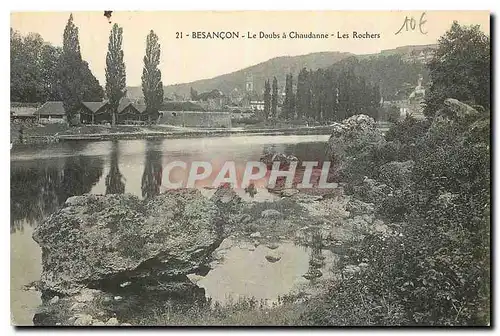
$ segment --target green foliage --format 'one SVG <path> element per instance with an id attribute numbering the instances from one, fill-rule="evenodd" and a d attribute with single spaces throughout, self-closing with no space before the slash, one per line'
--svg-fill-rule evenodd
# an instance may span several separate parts
<path id="1" fill-rule="evenodd" d="M 386 114 L 386 120 L 390 122 L 395 123 L 399 121 L 400 115 L 400 109 L 396 106 L 394 105 L 390 105 L 387 109 Z"/>
<path id="2" fill-rule="evenodd" d="M 275 77 L 273 78 L 272 89 L 271 104 L 270 117 L 273 119 L 277 118 L 278 94 L 278 85 L 277 78 Z"/>
<path id="3" fill-rule="evenodd" d="M 110 108 L 112 115 L 112 124 L 116 124 L 116 115 L 119 103 L 126 93 L 126 77 L 125 66 L 123 58 L 124 57 L 122 48 L 123 36 L 123 28 L 120 27 L 115 23 L 110 34 L 107 54 L 106 59 L 106 94 L 109 101 Z"/>
<path id="4" fill-rule="evenodd" d="M 10 85 L 11 101 L 20 102 L 43 102 L 47 100 L 55 100 L 59 98 L 57 87 L 57 65 L 61 52 L 60 48 L 54 47 L 47 43 L 37 34 L 29 34 L 23 38 L 17 31 L 11 29 L 10 34 L 11 51 L 10 70 Z"/>
<path id="5" fill-rule="evenodd" d="M 190 96 L 191 100 L 195 101 L 198 100 L 198 93 L 192 86 L 190 89 Z"/>
<path id="6" fill-rule="evenodd" d="M 195 82 L 187 84 L 180 84 L 170 85 L 165 88 L 165 93 L 169 95 L 176 93 L 189 97 L 190 87 L 193 86 L 200 91 L 209 91 L 216 88 L 227 94 L 236 88 L 241 92 L 246 92 L 245 84 L 248 74 L 252 74 L 254 85 L 254 91 L 260 93 L 264 91 L 265 80 L 270 78 L 271 84 L 273 76 L 277 78 L 278 83 L 284 83 L 286 74 L 290 73 L 297 74 L 304 67 L 310 67 L 315 69 L 328 67 L 349 55 L 348 53 L 334 52 L 319 52 L 305 55 L 277 57 L 255 65 L 227 74 L 208 79 L 199 80 Z"/>
<path id="7" fill-rule="evenodd" d="M 86 62 L 77 57 L 70 61 L 61 48 L 55 47 L 44 41 L 40 35 L 31 33 L 24 37 L 11 28 L 11 72 L 10 76 L 11 86 L 11 101 L 20 102 L 41 102 L 63 100 L 65 97 L 69 107 L 69 97 L 75 97 L 73 101 L 102 101 L 103 91 L 97 80 L 90 71 Z M 77 44 L 78 40 L 77 31 L 70 16 L 69 26 L 71 30 L 66 32 L 66 38 L 71 32 L 72 36 L 71 45 L 78 50 Z M 68 80 L 68 76 L 78 78 L 76 82 L 71 84 Z"/>
<path id="8" fill-rule="evenodd" d="M 150 119 L 156 120 L 158 116 L 158 111 L 163 101 L 163 84 L 161 78 L 161 72 L 158 68 L 160 60 L 160 45 L 158 42 L 158 37 L 152 29 L 147 37 L 146 46 L 146 54 L 144 58 L 144 65 L 142 77 L 142 88 L 146 105 L 147 111 L 146 111 Z"/>
<path id="9" fill-rule="evenodd" d="M 293 75 L 291 74 L 287 74 L 286 78 L 285 87 L 285 96 L 283 106 L 283 112 L 282 117 L 285 119 L 293 119 L 295 116 L 295 96 L 293 92 Z"/>
<path id="10" fill-rule="evenodd" d="M 308 78 L 309 74 L 308 69 L 304 68 L 299 71 L 297 82 L 296 101 L 296 110 L 298 119 L 302 119 L 305 116 L 310 114 L 308 112 L 310 104 L 311 96 L 309 88 L 309 80 Z"/>
<path id="11" fill-rule="evenodd" d="M 434 88 L 431 92 L 427 114 L 433 116 L 439 107 L 439 119 L 421 121 L 408 117 L 394 124 L 385 136 L 385 140 L 376 145 L 369 143 L 350 154 L 342 176 L 348 183 L 345 189 L 358 199 L 375 204 L 377 217 L 389 223 L 390 232 L 366 234 L 360 243 L 353 246 L 342 262 L 349 264 L 368 263 L 369 267 L 343 281 L 314 309 L 305 317 L 325 323 L 333 323 L 339 320 L 349 324 L 460 326 L 487 325 L 491 322 L 489 309 L 490 299 L 490 116 L 487 108 L 473 110 L 470 106 L 454 101 L 443 102 L 455 92 L 457 98 L 477 102 L 484 99 L 486 80 L 480 86 L 475 75 L 478 66 L 486 63 L 482 57 L 487 39 L 482 36 L 477 27 L 469 28 L 456 25 L 440 40 L 440 47 L 430 68 Z M 456 73 L 463 77 L 459 80 L 454 77 Z M 455 61 L 462 64 L 450 66 Z M 444 62 L 437 63 L 446 55 Z M 472 78 L 470 85 L 464 83 Z M 451 82 L 443 84 L 446 78 Z"/>
<path id="12" fill-rule="evenodd" d="M 372 84 L 367 81 L 364 76 L 355 74 L 356 65 L 360 63 L 354 57 L 326 69 L 319 69 L 315 71 L 304 69 L 299 73 L 297 85 L 297 117 L 319 122 L 336 121 L 345 119 L 356 114 L 364 114 L 373 117 L 377 117 L 380 103 L 380 90 L 377 84 Z"/>
<path id="13" fill-rule="evenodd" d="M 264 97 L 264 114 L 265 120 L 269 119 L 271 111 L 271 89 L 270 84 L 268 79 L 267 78 L 265 82 Z"/>
<path id="14" fill-rule="evenodd" d="M 407 145 L 416 143 L 419 139 L 423 137 L 427 131 L 430 125 L 428 121 L 424 120 L 418 120 L 413 117 L 408 115 L 402 120 L 394 124 L 388 131 L 385 135 L 385 139 L 388 141 L 399 141 L 403 144 Z"/>
<path id="15" fill-rule="evenodd" d="M 426 96 L 426 106 L 424 113 L 431 118 L 443 105 L 444 98 L 455 98 L 472 105 L 480 105 L 489 110 L 490 105 L 490 38 L 480 31 L 480 26 L 462 26 L 455 21 L 448 32 L 439 39 L 439 46 L 433 58 L 428 65 L 432 79 L 432 85 Z"/>
<path id="16" fill-rule="evenodd" d="M 87 62 L 83 61 L 81 56 L 78 35 L 78 29 L 73 22 L 73 17 L 71 13 L 63 34 L 63 48 L 61 57 L 59 58 L 57 75 L 58 77 L 58 87 L 68 121 L 71 125 L 79 122 L 73 119 L 76 112 L 82 101 L 101 101 L 104 94 L 102 88 L 97 80 L 90 71 Z"/>
<path id="17" fill-rule="evenodd" d="M 381 259 L 378 253 L 383 253 L 386 258 L 387 238 L 383 238 L 379 235 L 375 235 L 363 241 L 363 257 L 355 248 L 349 249 L 348 255 L 343 257 L 350 259 L 345 262 L 359 263 L 368 262 L 372 266 L 360 273 L 344 277 L 331 286 L 328 292 L 314 300 L 309 301 L 301 319 L 308 325 L 358 326 L 397 326 L 410 324 L 405 312 L 404 305 L 397 300 L 397 294 L 391 291 L 394 280 L 386 276 L 387 269 L 395 262 L 395 258 Z"/>
<path id="18" fill-rule="evenodd" d="M 407 62 L 403 61 L 402 56 L 396 54 L 394 55 L 380 55 L 362 59 L 355 65 L 355 71 L 356 75 L 365 77 L 369 83 L 376 83 L 380 85 L 380 93 L 385 100 L 400 100 L 402 94 L 407 94 L 401 89 L 407 86 L 414 88 L 419 75 L 423 76 L 424 82 L 428 81 L 429 76 L 429 72 L 424 63 L 418 62 Z"/>
<path id="19" fill-rule="evenodd" d="M 376 203 L 377 214 L 392 223 L 393 232 L 389 236 L 376 234 L 367 235 L 348 257 L 347 263 L 359 263 L 362 259 L 371 265 L 365 272 L 342 284 L 343 288 L 338 295 L 332 294 L 331 302 L 355 314 L 354 320 L 375 319 L 377 324 L 385 324 L 384 319 L 395 319 L 396 324 L 415 325 L 486 325 L 489 321 L 489 257 L 490 177 L 489 138 L 484 142 L 485 135 L 475 138 L 469 133 L 470 125 L 475 123 L 480 116 L 449 122 L 436 122 L 430 129 L 427 122 L 419 122 L 410 118 L 394 125 L 387 135 L 391 141 L 379 148 L 394 147 L 386 152 L 399 151 L 396 159 L 409 158 L 415 162 L 393 162 L 382 165 L 377 171 L 371 167 L 374 176 L 382 183 L 369 179 L 357 186 L 351 186 L 351 191 L 362 200 Z M 348 299 L 354 297 L 348 286 L 357 282 L 362 289 L 359 295 L 377 300 L 377 306 L 395 307 L 382 314 L 382 321 L 377 315 L 377 310 L 367 316 L 357 310 L 356 302 L 350 303 Z M 356 163 L 349 167 L 353 173 L 362 166 L 360 162 L 375 160 L 373 156 L 378 149 L 371 147 L 356 156 Z M 327 319 L 348 318 L 349 314 L 344 316 L 328 313 Z M 363 158 L 369 153 L 373 155 L 368 159 Z M 415 151 L 407 150 L 412 145 Z"/>

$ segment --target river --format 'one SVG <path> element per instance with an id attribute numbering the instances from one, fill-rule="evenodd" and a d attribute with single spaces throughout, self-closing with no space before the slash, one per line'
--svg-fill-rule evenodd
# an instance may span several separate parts
<path id="1" fill-rule="evenodd" d="M 41 268 L 41 251 L 31 237 L 34 228 L 47 216 L 56 210 L 70 196 L 88 193 L 101 194 L 126 192 L 142 197 L 166 191 L 166 175 L 162 173 L 163 167 L 173 161 L 210 161 L 215 167 L 231 160 L 236 162 L 236 166 L 242 166 L 248 161 L 258 161 L 262 154 L 271 151 L 294 155 L 303 160 L 317 161 L 324 158 L 327 135 L 236 136 L 205 138 L 149 140 L 132 140 L 92 142 L 65 142 L 49 145 L 15 147 L 11 152 L 11 309 L 13 322 L 17 325 L 30 325 L 37 308 L 41 304 L 40 294 L 33 290 L 24 290 L 24 286 L 39 279 Z M 282 262 L 271 264 L 256 256 L 265 253 L 258 248 L 252 251 L 236 244 L 227 248 L 225 261 L 199 282 L 199 286 L 204 288 L 208 297 L 218 301 L 223 301 L 228 298 L 249 297 L 272 301 L 296 287 L 307 282 L 302 276 L 307 270 L 310 250 L 290 243 L 282 245 Z M 266 200 L 273 197 L 267 190 L 260 190 L 250 201 Z M 248 197 L 243 191 L 239 191 L 243 197 Z"/>

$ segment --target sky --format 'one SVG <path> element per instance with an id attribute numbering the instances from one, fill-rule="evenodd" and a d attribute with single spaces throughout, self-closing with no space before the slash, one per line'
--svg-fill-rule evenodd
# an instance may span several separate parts
<path id="1" fill-rule="evenodd" d="M 123 27 L 123 46 L 128 86 L 140 86 L 146 37 L 151 29 L 158 35 L 161 46 L 160 68 L 164 85 L 189 82 L 217 76 L 239 70 L 279 56 L 293 56 L 324 51 L 336 51 L 367 54 L 406 45 L 435 44 L 455 20 L 462 24 L 479 24 L 482 30 L 489 35 L 490 17 L 488 11 L 426 11 L 421 29 L 418 28 L 423 11 L 307 11 L 254 11 L 218 12 L 214 11 L 196 12 L 169 12 L 165 11 L 145 12 L 113 12 L 111 21 Z M 112 26 L 102 12 L 79 12 L 73 13 L 75 23 L 78 27 L 82 55 L 101 84 L 105 85 L 105 62 L 110 31 Z M 70 13 L 66 12 L 11 12 L 11 27 L 25 34 L 32 32 L 39 33 L 45 41 L 57 46 L 62 46 L 62 35 Z M 232 39 L 192 39 L 192 32 L 205 32 L 220 31 L 239 32 L 240 36 L 261 32 L 282 34 L 291 32 L 308 33 L 327 33 L 335 35 L 327 39 L 250 39 L 246 38 Z M 352 38 L 353 32 L 379 34 L 381 38 Z M 410 23 L 397 34 L 407 18 L 414 18 L 414 30 Z M 349 34 L 349 38 L 337 38 L 338 34 Z M 183 38 L 176 38 L 176 32 L 183 33 Z"/>

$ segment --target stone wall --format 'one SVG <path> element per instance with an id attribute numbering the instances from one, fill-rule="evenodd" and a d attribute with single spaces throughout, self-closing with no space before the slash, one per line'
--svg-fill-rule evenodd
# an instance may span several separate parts
<path id="1" fill-rule="evenodd" d="M 206 127 L 229 128 L 231 127 L 231 113 L 227 112 L 183 111 L 160 111 L 160 115 L 159 124 L 164 124 L 188 127 Z"/>

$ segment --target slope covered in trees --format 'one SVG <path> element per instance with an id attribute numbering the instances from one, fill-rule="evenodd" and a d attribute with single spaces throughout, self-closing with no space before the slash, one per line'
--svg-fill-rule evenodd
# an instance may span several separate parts
<path id="1" fill-rule="evenodd" d="M 340 52 L 321 52 L 304 55 L 277 57 L 250 67 L 209 79 L 199 80 L 191 83 L 170 85 L 165 87 L 165 95 L 170 97 L 175 93 L 189 97 L 191 87 L 200 92 L 209 91 L 213 89 L 218 89 L 227 94 L 235 88 L 244 92 L 247 75 L 252 73 L 254 85 L 254 90 L 259 93 L 264 92 L 264 83 L 266 79 L 276 77 L 279 83 L 285 83 L 286 74 L 291 73 L 296 74 L 304 67 L 315 69 L 327 67 L 352 54 Z M 128 91 L 130 95 L 140 94 L 140 91 L 135 93 L 133 88 L 129 88 Z"/>
<path id="2" fill-rule="evenodd" d="M 252 74 L 255 91 L 259 93 L 263 93 L 265 80 L 276 76 L 279 83 L 285 83 L 287 74 L 291 73 L 296 78 L 303 68 L 315 70 L 322 68 L 328 68 L 341 61 L 351 57 L 359 58 L 359 65 L 355 74 L 362 74 L 366 77 L 368 82 L 377 83 L 381 89 L 381 93 L 386 100 L 393 99 L 396 92 L 405 82 L 415 86 L 419 74 L 423 75 L 425 83 L 428 79 L 429 72 L 425 64 L 418 62 L 404 62 L 402 56 L 407 54 L 414 50 L 420 50 L 423 46 L 405 46 L 390 50 L 384 50 L 377 54 L 365 55 L 355 55 L 350 53 L 330 52 L 311 53 L 306 55 L 277 57 L 261 63 L 227 74 L 208 79 L 204 79 L 188 83 L 164 86 L 165 96 L 171 97 L 175 94 L 189 98 L 191 87 L 199 92 L 208 91 L 218 89 L 227 94 L 235 88 L 241 91 L 245 91 L 245 84 L 248 74 Z M 132 98 L 138 98 L 142 95 L 140 87 L 127 87 L 127 93 Z"/>
<path id="3" fill-rule="evenodd" d="M 364 76 L 368 82 L 379 85 L 381 94 L 384 100 L 393 100 L 397 99 L 397 94 L 399 90 L 407 84 L 411 85 L 412 87 L 416 86 L 419 74 L 423 75 L 424 83 L 428 82 L 429 78 L 429 71 L 424 63 L 418 62 L 407 62 L 403 61 L 402 55 L 396 54 L 391 55 L 380 55 L 357 59 L 353 57 L 342 61 L 332 67 L 342 66 L 341 62 L 350 62 L 354 67 L 354 72 L 359 76 Z"/>

